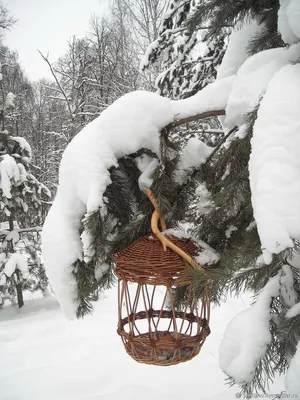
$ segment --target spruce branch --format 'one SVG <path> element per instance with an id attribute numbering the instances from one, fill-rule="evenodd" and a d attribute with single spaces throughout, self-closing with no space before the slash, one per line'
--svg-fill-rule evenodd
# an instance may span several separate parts
<path id="1" fill-rule="evenodd" d="M 167 125 L 164 129 L 165 129 L 169 130 L 182 125 L 192 122 L 212 117 L 216 117 L 225 115 L 225 110 L 207 110 L 207 111 L 200 113 L 184 118 L 180 119 L 176 117 L 175 118 L 173 122 Z"/>

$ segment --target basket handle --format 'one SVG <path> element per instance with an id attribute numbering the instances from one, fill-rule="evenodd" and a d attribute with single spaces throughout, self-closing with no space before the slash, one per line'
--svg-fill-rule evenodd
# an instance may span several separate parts
<path id="1" fill-rule="evenodd" d="M 153 205 L 155 209 L 152 215 L 151 222 L 151 228 L 154 235 L 159 239 L 162 244 L 165 251 L 166 251 L 168 247 L 182 258 L 195 269 L 202 269 L 201 265 L 197 263 L 194 259 L 173 243 L 169 240 L 162 234 L 158 228 L 158 221 L 160 221 L 161 227 L 164 232 L 166 229 L 166 223 L 164 217 L 160 214 L 158 205 L 157 201 L 155 197 L 150 189 L 146 189 L 145 193 L 148 197 Z"/>

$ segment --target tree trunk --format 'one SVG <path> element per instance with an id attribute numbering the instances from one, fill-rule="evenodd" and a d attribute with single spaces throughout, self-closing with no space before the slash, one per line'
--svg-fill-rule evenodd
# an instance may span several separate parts
<path id="1" fill-rule="evenodd" d="M 21 275 L 19 270 L 16 270 L 16 287 L 17 297 L 18 307 L 21 308 L 24 304 L 23 294 L 22 290 L 22 286 Z M 14 219 L 12 212 L 8 219 L 9 223 L 9 230 L 11 231 L 15 230 L 14 229 L 13 221 Z M 9 244 L 10 249 L 9 249 L 13 254 L 14 250 L 12 242 L 12 241 L 10 241 Z"/>
<path id="2" fill-rule="evenodd" d="M 19 310 L 24 304 L 24 302 L 22 288 L 22 283 L 20 279 L 20 272 L 18 271 L 16 271 L 17 279 L 16 287 L 17 295 L 17 299 Z"/>

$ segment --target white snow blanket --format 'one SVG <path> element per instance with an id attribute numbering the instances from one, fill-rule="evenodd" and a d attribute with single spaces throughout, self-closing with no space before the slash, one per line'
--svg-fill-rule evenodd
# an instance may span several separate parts
<path id="1" fill-rule="evenodd" d="M 225 332 L 224 337 L 221 342 L 219 352 L 219 362 L 220 368 L 230 376 L 234 378 L 235 382 L 243 384 L 252 381 L 255 370 L 260 360 L 265 354 L 267 347 L 271 340 L 271 334 L 269 328 L 269 321 L 271 317 L 270 310 L 270 305 L 272 297 L 278 296 L 279 292 L 279 285 L 280 273 L 271 279 L 259 295 L 255 304 L 251 307 L 239 313 L 228 325 Z"/>
<path id="2" fill-rule="evenodd" d="M 94 314 L 83 319 L 70 322 L 63 317 L 54 298 L 48 297 L 43 299 L 29 298 L 20 310 L 13 307 L 2 307 L 0 314 L 0 347 L 1 351 L 0 364 L 0 400 L 161 400 L 235 400 L 240 389 L 226 385 L 223 372 L 219 369 L 217 349 L 226 324 L 239 311 L 244 309 L 249 300 L 245 294 L 242 299 L 228 299 L 222 306 L 215 309 L 211 323 L 211 333 L 203 346 L 199 355 L 190 361 L 168 368 L 161 368 L 135 362 L 125 351 L 122 341 L 116 332 L 117 287 L 105 292 L 95 306 Z M 277 380 L 269 389 L 269 393 L 279 393 L 284 390 L 283 382 Z M 195 385 L 201 385 L 200 391 Z"/>
<path id="3" fill-rule="evenodd" d="M 276 72 L 286 65 L 297 62 L 300 56 L 300 42 L 288 48 L 278 48 L 263 51 L 252 56 L 245 61 L 239 69 L 230 94 L 228 100 L 226 108 L 226 116 L 225 125 L 231 128 L 236 125 L 241 126 L 245 121 L 245 115 L 256 107 L 260 99 L 265 93 L 268 83 Z"/>
<path id="4" fill-rule="evenodd" d="M 299 41 L 300 35 L 300 4 L 298 0 L 280 0 L 280 7 L 278 11 L 278 29 L 281 35 L 283 41 L 288 44 L 293 44 Z"/>
<path id="5" fill-rule="evenodd" d="M 266 263 L 271 261 L 272 252 L 276 254 L 289 247 L 293 247 L 292 239 L 300 239 L 300 208 L 299 204 L 300 194 L 300 121 L 299 115 L 300 93 L 300 64 L 287 66 L 275 73 L 268 86 L 267 91 L 260 105 L 251 144 L 252 150 L 249 166 L 253 209 Z"/>

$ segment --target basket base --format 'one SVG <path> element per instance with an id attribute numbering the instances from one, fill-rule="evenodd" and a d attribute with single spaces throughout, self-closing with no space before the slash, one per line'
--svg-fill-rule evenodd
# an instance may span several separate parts
<path id="1" fill-rule="evenodd" d="M 191 337 L 188 335 L 177 333 L 176 337 L 174 332 L 164 331 L 157 331 L 149 333 L 149 332 L 130 337 L 126 334 L 121 335 L 127 353 L 137 362 L 160 366 L 167 366 L 174 365 L 191 360 L 193 358 L 198 354 L 206 338 L 206 336 L 202 334 L 203 338 L 195 337 Z"/>

